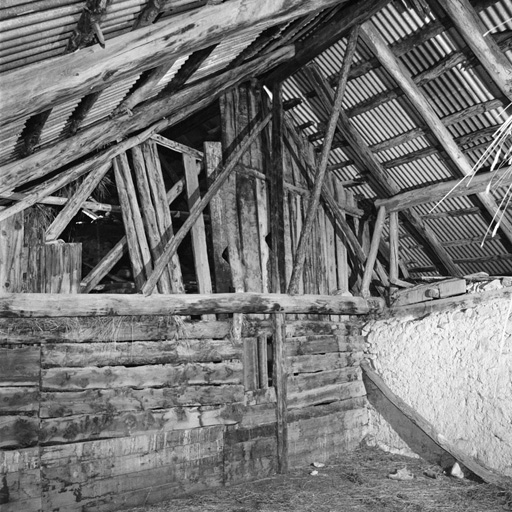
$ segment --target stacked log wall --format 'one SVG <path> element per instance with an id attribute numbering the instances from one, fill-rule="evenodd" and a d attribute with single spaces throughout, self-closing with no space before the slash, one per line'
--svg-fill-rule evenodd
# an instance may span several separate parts
<path id="1" fill-rule="evenodd" d="M 0 425 L 0 500 L 2 511 L 69 511 L 78 510 L 111 511 L 151 503 L 207 488 L 238 483 L 275 474 L 277 465 L 276 442 L 276 394 L 271 382 L 249 391 L 244 387 L 243 349 L 265 334 L 272 337 L 269 321 L 252 320 L 244 328 L 242 344 L 234 344 L 230 337 L 231 321 L 177 323 L 161 316 L 150 321 L 127 317 L 103 319 L 1 320 Z M 288 323 L 286 343 L 289 375 L 290 455 L 291 467 L 320 460 L 355 447 L 364 435 L 366 416 L 358 363 L 360 355 L 360 337 L 350 324 L 314 321 L 295 321 Z"/>

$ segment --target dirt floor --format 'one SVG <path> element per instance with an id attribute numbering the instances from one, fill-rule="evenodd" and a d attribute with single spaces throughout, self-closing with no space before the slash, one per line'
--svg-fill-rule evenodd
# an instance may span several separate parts
<path id="1" fill-rule="evenodd" d="M 469 480 L 445 476 L 440 468 L 430 465 L 424 461 L 386 453 L 376 449 L 364 448 L 320 468 L 309 466 L 291 471 L 286 477 L 278 476 L 250 483 L 207 491 L 155 505 L 133 509 L 129 512 L 256 512 L 427 512 L 442 511 L 459 512 L 495 512 L 512 511 L 512 492 L 503 491 L 493 486 Z M 404 469 L 415 478 L 404 481 L 390 479 L 388 475 Z M 438 478 L 427 477 L 426 472 Z M 316 470 L 319 474 L 311 475 Z"/>

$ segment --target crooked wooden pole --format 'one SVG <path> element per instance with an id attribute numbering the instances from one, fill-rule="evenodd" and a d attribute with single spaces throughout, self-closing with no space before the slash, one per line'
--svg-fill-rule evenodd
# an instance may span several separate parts
<path id="1" fill-rule="evenodd" d="M 386 214 L 385 208 L 381 207 L 378 212 L 377 219 L 375 224 L 373 236 L 365 267 L 361 287 L 361 295 L 364 297 L 369 297 L 370 293 L 369 289 L 373 270 L 377 256 Z"/>
<path id="2" fill-rule="evenodd" d="M 259 121 L 239 145 L 237 149 L 227 161 L 225 166 L 221 169 L 216 178 L 204 196 L 195 206 L 190 212 L 189 216 L 175 236 L 171 238 L 165 247 L 161 255 L 156 262 L 153 271 L 141 291 L 146 295 L 151 294 L 161 274 L 183 240 L 212 198 L 222 186 L 242 156 L 265 126 L 267 125 L 271 118 L 271 114 L 268 114 L 263 120 Z"/>
<path id="3" fill-rule="evenodd" d="M 339 78 L 338 84 L 331 114 L 328 124 L 327 131 L 322 151 L 319 167 L 315 177 L 314 187 L 311 195 L 304 225 L 299 240 L 292 272 L 287 292 L 293 294 L 297 293 L 301 275 L 306 255 L 306 250 L 315 220 L 327 168 L 330 151 L 336 128 L 341 108 L 351 64 L 355 53 L 359 31 L 359 26 L 355 26 L 351 31 Z"/>
<path id="4" fill-rule="evenodd" d="M 392 284 L 396 283 L 399 277 L 399 229 L 398 212 L 391 212 L 389 216 L 389 238 L 390 260 L 390 266 L 389 275 L 390 283 Z M 378 210 L 381 211 L 382 207 Z"/>

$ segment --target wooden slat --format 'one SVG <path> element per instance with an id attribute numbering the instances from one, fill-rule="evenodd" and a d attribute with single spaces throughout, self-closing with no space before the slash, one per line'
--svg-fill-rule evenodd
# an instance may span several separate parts
<path id="1" fill-rule="evenodd" d="M 20 348 L 0 348 L 0 386 L 33 386 L 38 384 L 39 380 L 40 347 L 35 346 Z"/>
<path id="2" fill-rule="evenodd" d="M 381 207 L 378 212 L 370 248 L 367 259 L 361 286 L 361 294 L 364 298 L 370 296 L 370 290 L 369 290 L 374 264 L 375 264 L 379 248 L 380 241 L 386 216 L 386 212 L 385 208 Z"/>
<path id="3" fill-rule="evenodd" d="M 212 284 L 210 274 L 210 270 L 206 240 L 206 234 L 203 216 L 199 216 L 190 231 L 198 289 L 199 293 L 206 294 L 212 293 Z M 192 210 L 201 199 L 198 176 L 199 164 L 197 160 L 189 155 L 183 154 L 183 161 L 189 210 Z M 205 320 L 215 320 L 215 315 L 208 315 L 203 318 Z"/>
<path id="4" fill-rule="evenodd" d="M 8 292 L 13 293 L 21 292 L 23 287 L 22 278 L 22 257 L 24 234 L 24 214 L 21 212 L 0 222 L 0 293 Z"/>

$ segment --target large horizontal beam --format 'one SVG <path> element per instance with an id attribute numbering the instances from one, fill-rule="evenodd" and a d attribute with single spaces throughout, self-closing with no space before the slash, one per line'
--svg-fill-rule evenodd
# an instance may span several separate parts
<path id="1" fill-rule="evenodd" d="M 87 155 L 98 147 L 105 146 L 129 134 L 147 128 L 144 132 L 104 151 L 91 159 L 91 169 L 105 159 L 110 159 L 133 146 L 139 144 L 154 134 L 178 122 L 211 103 L 224 92 L 247 78 L 255 76 L 293 56 L 294 46 L 287 46 L 267 55 L 186 88 L 169 97 L 164 97 L 148 101 L 134 108 L 131 116 L 127 114 L 117 118 L 108 119 L 98 125 L 85 129 L 74 136 L 59 142 L 45 149 L 39 151 L 21 160 L 15 161 L 0 168 L 0 193 L 9 192 L 23 184 L 47 175 L 61 167 Z"/>
<path id="2" fill-rule="evenodd" d="M 41 111 L 50 105 L 54 106 L 103 88 L 122 78 L 135 75 L 163 64 L 170 58 L 176 58 L 212 45 L 246 29 L 267 28 L 269 24 L 276 25 L 343 2 L 339 0 L 247 0 L 230 0 L 218 5 L 210 4 L 194 11 L 174 16 L 167 21 L 162 21 L 110 39 L 104 49 L 96 45 L 3 74 L 0 79 L 1 116 L 5 124 Z"/>
<path id="3" fill-rule="evenodd" d="M 366 299 L 355 297 L 320 295 L 298 295 L 250 293 L 190 294 L 155 294 L 150 296 L 110 294 L 62 294 L 20 293 L 0 295 L 0 317 L 14 318 L 33 317 L 72 317 L 161 315 L 159 316 L 249 313 L 288 313 L 295 314 L 304 313 L 334 315 L 359 315 L 382 311 L 384 307 L 384 299 Z"/>
<path id="4" fill-rule="evenodd" d="M 491 180 L 496 188 L 506 187 L 512 185 L 512 166 L 495 171 L 474 176 L 471 180 L 467 177 L 427 186 L 414 190 L 401 193 L 385 199 L 378 199 L 374 202 L 377 207 L 384 206 L 388 212 L 399 211 L 423 204 L 435 202 L 439 201 L 446 196 L 452 197 L 461 197 L 478 193 L 484 193 Z"/>

